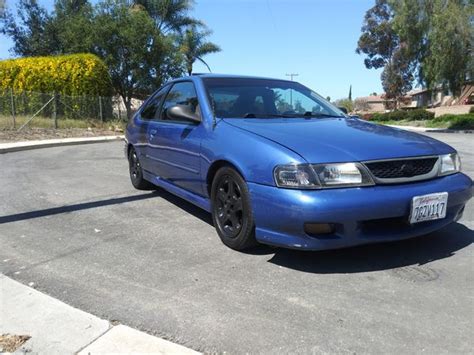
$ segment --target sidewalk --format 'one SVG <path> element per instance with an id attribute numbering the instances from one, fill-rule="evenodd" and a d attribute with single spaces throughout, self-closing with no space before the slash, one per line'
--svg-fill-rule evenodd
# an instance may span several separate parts
<path id="1" fill-rule="evenodd" d="M 82 355 L 93 354 L 116 353 L 179 354 L 188 355 L 199 353 L 185 347 L 147 334 L 123 325 L 114 326 L 107 321 L 75 308 L 0 274 L 0 335 L 22 335 L 31 337 L 15 352 L 26 354 L 78 354 Z"/>
<path id="2" fill-rule="evenodd" d="M 115 136 L 105 136 L 89 137 L 67 138 L 27 141 L 17 142 L 0 143 L 0 154 L 18 151 L 50 147 L 72 145 L 94 143 L 100 143 L 121 140 L 125 139 L 123 135 L 119 135 Z"/>
<path id="3" fill-rule="evenodd" d="M 387 126 L 400 129 L 417 132 L 439 133 L 473 133 L 474 131 L 470 129 L 460 130 L 455 130 L 443 128 L 439 128 L 419 127 L 414 126 L 396 125 L 387 125 Z"/>

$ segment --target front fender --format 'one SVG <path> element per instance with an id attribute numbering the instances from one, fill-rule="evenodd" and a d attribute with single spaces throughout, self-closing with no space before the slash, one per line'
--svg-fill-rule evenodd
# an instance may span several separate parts
<path id="1" fill-rule="evenodd" d="M 202 159 L 201 170 L 202 176 L 206 177 L 210 167 L 215 161 L 226 161 L 234 165 L 239 171 L 247 182 L 274 186 L 273 171 L 276 165 L 285 164 L 290 164 L 307 163 L 301 156 L 287 148 L 277 143 L 265 138 L 231 125 L 223 121 L 219 121 L 210 137 L 202 141 L 201 155 Z"/>

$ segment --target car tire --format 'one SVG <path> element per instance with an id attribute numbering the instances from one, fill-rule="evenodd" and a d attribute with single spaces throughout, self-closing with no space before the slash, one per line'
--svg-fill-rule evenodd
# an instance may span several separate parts
<path id="1" fill-rule="evenodd" d="M 250 195 L 246 182 L 240 174 L 231 167 L 222 167 L 217 172 L 213 180 L 211 190 L 211 207 L 213 223 L 222 242 L 227 246 L 235 250 L 242 250 L 247 249 L 258 244 L 255 238 L 255 225 L 251 206 Z"/>
<path id="2" fill-rule="evenodd" d="M 129 168 L 130 177 L 132 184 L 136 189 L 141 190 L 153 190 L 157 187 L 151 183 L 143 178 L 143 173 L 141 165 L 138 156 L 135 149 L 131 147 L 128 154 Z"/>

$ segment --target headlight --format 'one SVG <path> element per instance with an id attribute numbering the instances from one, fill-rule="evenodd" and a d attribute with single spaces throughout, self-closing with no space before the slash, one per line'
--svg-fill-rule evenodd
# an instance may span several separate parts
<path id="1" fill-rule="evenodd" d="M 298 165 L 285 165 L 277 166 L 274 171 L 274 175 L 275 181 L 277 186 L 282 187 L 291 188 L 308 189 L 312 189 L 320 187 L 319 183 L 316 179 L 311 167 L 307 164 L 302 164 Z"/>
<path id="2" fill-rule="evenodd" d="M 280 187 L 302 189 L 311 189 L 337 187 L 366 186 L 374 184 L 367 170 L 360 163 L 337 163 L 335 164 L 319 164 L 311 165 L 307 164 L 293 165 L 282 165 L 275 168 L 274 174 L 276 185 Z"/>
<path id="3" fill-rule="evenodd" d="M 362 186 L 373 185 L 374 183 L 366 169 L 360 163 L 340 163 L 338 164 L 326 164 L 312 165 L 315 172 L 322 187 L 358 186 Z"/>
<path id="4" fill-rule="evenodd" d="M 452 154 L 441 155 L 440 158 L 440 162 L 438 175 L 446 175 L 455 173 L 461 171 L 461 161 L 459 155 L 456 153 L 450 153 Z"/>

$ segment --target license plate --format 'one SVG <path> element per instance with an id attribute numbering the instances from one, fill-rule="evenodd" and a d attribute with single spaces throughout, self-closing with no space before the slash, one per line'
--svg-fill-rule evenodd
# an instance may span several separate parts
<path id="1" fill-rule="evenodd" d="M 412 224 L 420 222 L 441 219 L 446 217 L 446 213 L 448 197 L 448 192 L 443 192 L 441 193 L 437 193 L 413 197 L 411 205 L 410 222 Z"/>

